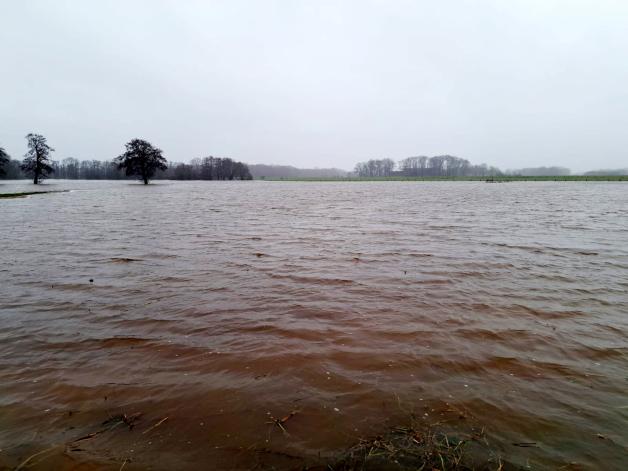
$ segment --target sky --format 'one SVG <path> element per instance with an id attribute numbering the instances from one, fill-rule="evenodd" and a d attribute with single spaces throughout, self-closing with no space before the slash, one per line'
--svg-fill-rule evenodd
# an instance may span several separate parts
<path id="1" fill-rule="evenodd" d="M 123 152 L 124 143 L 135 137 L 146 139 L 163 150 L 167 160 L 181 162 L 209 155 L 229 157 L 246 162 L 352 169 L 356 162 L 373 158 L 403 159 L 408 156 L 450 154 L 506 169 L 546 165 L 566 166 L 577 172 L 591 169 L 628 167 L 628 0 L 355 0 L 256 0 L 192 1 L 0 0 L 0 145 L 15 158 L 23 158 L 27 132 L 42 133 L 56 150 L 54 158 L 111 159 Z"/>

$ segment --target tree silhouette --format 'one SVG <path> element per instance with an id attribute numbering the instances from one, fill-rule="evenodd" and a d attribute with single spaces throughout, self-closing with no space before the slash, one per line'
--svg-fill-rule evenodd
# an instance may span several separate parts
<path id="1" fill-rule="evenodd" d="M 9 155 L 5 152 L 4 148 L 0 147 L 0 176 L 6 175 L 5 174 L 4 166 L 9 162 Z"/>
<path id="2" fill-rule="evenodd" d="M 162 151 L 152 146 L 149 142 L 139 139 L 134 139 L 126 144 L 126 152 L 115 159 L 119 169 L 125 169 L 126 175 L 131 176 L 135 175 L 147 185 L 150 179 L 154 176 L 157 170 L 167 170 L 167 161 L 162 155 Z"/>
<path id="3" fill-rule="evenodd" d="M 48 145 L 44 136 L 37 134 L 29 133 L 26 137 L 28 144 L 28 150 L 20 167 L 27 175 L 33 175 L 33 184 L 38 184 L 51 173 L 55 171 L 49 159 L 49 154 L 55 150 Z"/>

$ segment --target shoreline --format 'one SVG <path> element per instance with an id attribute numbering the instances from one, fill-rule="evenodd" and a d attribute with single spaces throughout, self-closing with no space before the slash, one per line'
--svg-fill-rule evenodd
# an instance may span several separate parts
<path id="1" fill-rule="evenodd" d="M 24 198 L 28 196 L 40 194 L 57 193 L 68 192 L 71 190 L 50 190 L 46 191 L 37 191 L 29 192 L 7 193 L 0 193 L 0 198 L 8 199 L 13 198 Z"/>
<path id="2" fill-rule="evenodd" d="M 530 182 L 534 181 L 547 182 L 619 182 L 628 181 L 628 175 L 621 175 L 619 176 L 540 176 L 536 177 L 530 176 L 503 176 L 467 177 L 406 177 L 402 176 L 380 177 L 271 177 L 263 178 L 265 177 L 254 178 L 255 181 L 282 181 L 305 182 L 366 182 L 375 181 L 379 182 L 394 181 L 438 182 L 473 181 L 495 183 L 518 182 Z"/>

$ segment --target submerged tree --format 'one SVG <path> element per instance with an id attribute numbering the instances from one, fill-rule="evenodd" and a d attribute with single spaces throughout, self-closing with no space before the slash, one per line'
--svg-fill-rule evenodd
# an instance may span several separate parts
<path id="1" fill-rule="evenodd" d="M 162 155 L 162 151 L 152 146 L 149 142 L 139 139 L 134 139 L 126 144 L 126 152 L 115 159 L 119 169 L 125 169 L 126 175 L 131 176 L 135 175 L 147 185 L 149 180 L 154 176 L 157 170 L 167 170 L 167 161 Z"/>
<path id="2" fill-rule="evenodd" d="M 5 152 L 4 148 L 0 147 L 0 176 L 6 175 L 5 174 L 4 166 L 9 162 L 9 155 Z"/>
<path id="3" fill-rule="evenodd" d="M 20 167 L 28 175 L 33 176 L 33 183 L 37 184 L 54 171 L 49 158 L 51 152 L 54 152 L 54 149 L 48 145 L 44 136 L 37 134 L 30 133 L 26 137 L 29 149 Z"/>

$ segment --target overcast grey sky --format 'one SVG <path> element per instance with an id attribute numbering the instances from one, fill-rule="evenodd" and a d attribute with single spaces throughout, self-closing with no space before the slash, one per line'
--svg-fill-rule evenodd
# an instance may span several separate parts
<path id="1" fill-rule="evenodd" d="M 145 138 L 163 149 L 168 160 L 183 161 L 207 155 L 226 156 L 252 163 L 271 163 L 352 169 L 356 161 L 387 156 L 396 160 L 412 155 L 451 154 L 505 168 L 556 164 L 580 171 L 592 168 L 628 167 L 628 0 L 471 0 L 241 1 L 60 1 L 0 0 L 0 143 L 15 159 L 23 156 L 27 132 L 43 133 L 57 150 L 55 160 L 71 156 L 81 159 L 111 159 L 122 152 L 124 143 L 134 137 Z"/>

